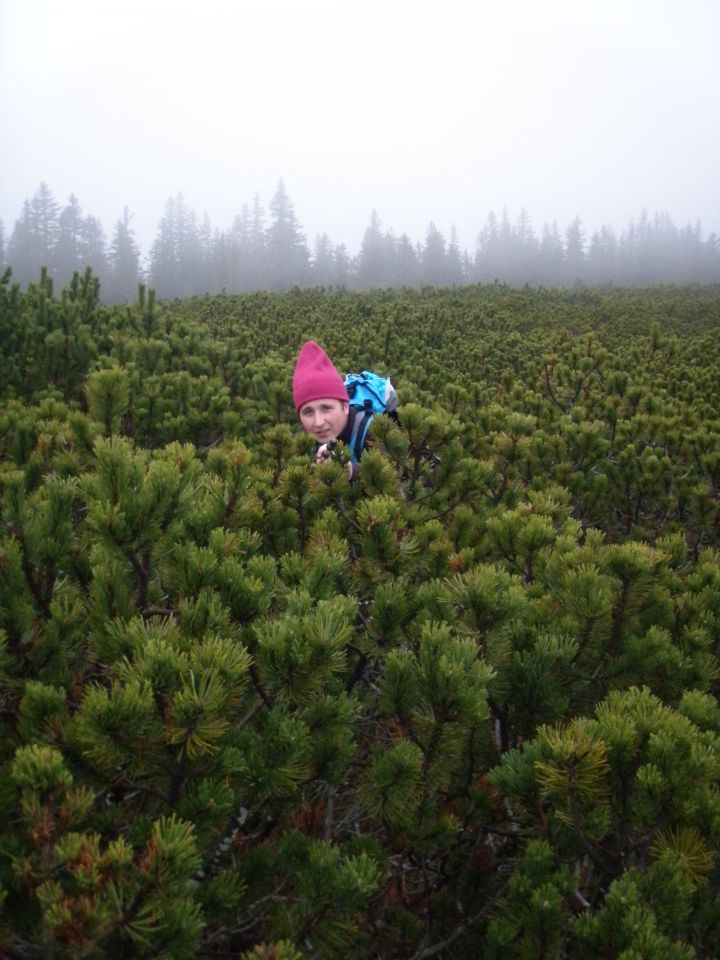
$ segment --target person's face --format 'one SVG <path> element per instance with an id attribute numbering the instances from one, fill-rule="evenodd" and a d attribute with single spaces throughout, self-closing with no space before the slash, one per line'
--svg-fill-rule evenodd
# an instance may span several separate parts
<path id="1" fill-rule="evenodd" d="M 301 406 L 299 410 L 299 416 L 303 429 L 310 434 L 320 443 L 325 443 L 337 438 L 344 429 L 347 422 L 349 408 L 348 403 L 335 399 L 326 398 L 311 401 Z"/>

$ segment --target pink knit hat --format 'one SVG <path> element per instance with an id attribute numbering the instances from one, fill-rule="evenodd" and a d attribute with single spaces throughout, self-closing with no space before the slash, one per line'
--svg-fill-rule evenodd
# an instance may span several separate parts
<path id="1" fill-rule="evenodd" d="M 296 410 L 310 401 L 328 398 L 349 402 L 349 397 L 342 378 L 323 349 L 313 341 L 308 341 L 302 347 L 298 356 L 293 376 L 293 399 Z"/>

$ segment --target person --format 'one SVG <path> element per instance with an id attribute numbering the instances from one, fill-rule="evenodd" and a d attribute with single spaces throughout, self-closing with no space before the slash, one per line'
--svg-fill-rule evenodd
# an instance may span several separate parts
<path id="1" fill-rule="evenodd" d="M 315 341 L 306 341 L 299 352 L 293 376 L 293 400 L 302 428 L 316 440 L 314 458 L 317 465 L 330 459 L 336 441 L 342 441 L 351 453 L 351 460 L 348 466 L 348 474 L 351 479 L 356 476 L 360 457 L 368 439 L 368 418 L 363 411 L 351 406 L 343 378 L 337 371 L 326 352 Z"/>

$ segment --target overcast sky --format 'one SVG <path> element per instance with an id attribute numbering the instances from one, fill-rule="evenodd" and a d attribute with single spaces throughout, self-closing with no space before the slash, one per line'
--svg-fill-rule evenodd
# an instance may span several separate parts
<path id="1" fill-rule="evenodd" d="M 44 180 L 62 205 L 74 191 L 84 212 L 99 216 L 109 237 L 125 203 L 133 213 L 137 237 L 147 254 L 168 196 L 181 192 L 200 218 L 206 212 L 214 227 L 225 229 L 256 190 L 266 209 L 281 177 L 311 246 L 320 231 L 356 251 L 374 208 L 385 228 L 421 241 L 431 219 L 447 238 L 454 224 L 462 247 L 471 249 L 490 209 L 515 219 L 524 205 L 537 232 L 554 218 L 562 229 L 578 214 L 588 235 L 605 222 L 620 231 L 643 210 L 667 212 L 679 226 L 701 219 L 704 236 L 720 227 L 720 2 L 713 0 L 261 0 L 0 0 L 0 214 L 8 239 L 23 204 Z"/>

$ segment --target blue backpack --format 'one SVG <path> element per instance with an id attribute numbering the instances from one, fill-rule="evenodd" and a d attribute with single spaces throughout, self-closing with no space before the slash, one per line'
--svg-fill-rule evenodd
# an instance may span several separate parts
<path id="1" fill-rule="evenodd" d="M 350 406 L 361 414 L 356 416 L 353 430 L 349 444 L 353 462 L 358 462 L 362 453 L 370 423 L 375 414 L 386 414 L 399 423 L 398 408 L 398 396 L 389 378 L 385 378 L 366 370 L 356 374 L 348 374 L 345 379 L 345 386 L 348 393 Z"/>

